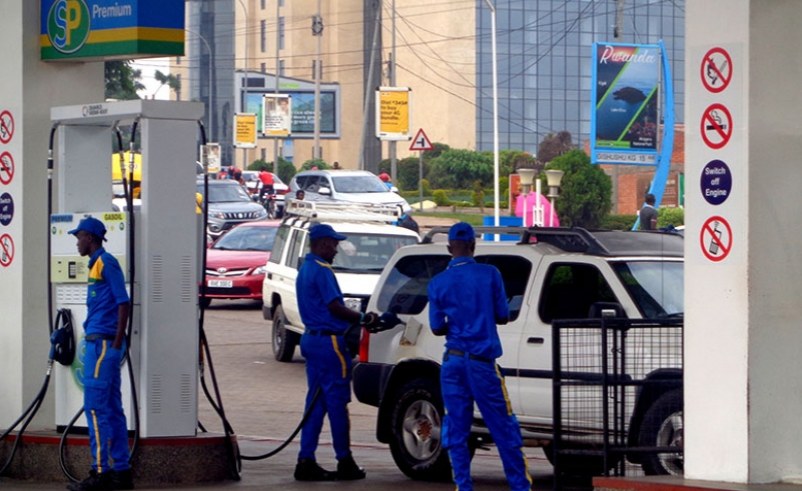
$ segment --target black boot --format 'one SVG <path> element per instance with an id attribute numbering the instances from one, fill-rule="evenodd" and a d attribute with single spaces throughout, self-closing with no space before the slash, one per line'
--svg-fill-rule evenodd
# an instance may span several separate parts
<path id="1" fill-rule="evenodd" d="M 309 459 L 299 459 L 294 472 L 294 478 L 299 481 L 332 481 L 336 479 L 337 473 L 325 470 L 316 463 L 316 461 Z"/>
<path id="2" fill-rule="evenodd" d="M 87 478 L 79 482 L 69 483 L 66 488 L 71 491 L 112 491 L 111 472 L 107 472 L 100 474 L 95 470 L 91 469 Z"/>
<path id="3" fill-rule="evenodd" d="M 337 472 L 337 480 L 358 480 L 366 478 L 366 471 L 358 466 L 351 455 L 350 455 L 338 461 Z"/>
<path id="4" fill-rule="evenodd" d="M 132 476 L 132 471 L 129 469 L 121 471 L 113 471 L 111 474 L 111 485 L 113 490 L 133 490 L 134 486 Z"/>

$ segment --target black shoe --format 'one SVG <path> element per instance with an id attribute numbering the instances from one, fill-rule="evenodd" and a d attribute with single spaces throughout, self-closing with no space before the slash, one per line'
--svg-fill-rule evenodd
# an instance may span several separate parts
<path id="1" fill-rule="evenodd" d="M 349 456 L 339 460 L 337 468 L 337 480 L 358 480 L 366 478 L 366 471 L 358 466 L 351 455 Z"/>
<path id="2" fill-rule="evenodd" d="M 333 481 L 337 478 L 337 473 L 325 470 L 316 463 L 316 461 L 309 459 L 300 459 L 295 467 L 294 478 L 299 481 Z"/>
<path id="3" fill-rule="evenodd" d="M 82 481 L 68 484 L 67 489 L 71 491 L 113 491 L 111 480 L 112 477 L 110 472 L 99 474 L 93 468 L 89 473 L 89 477 L 88 477 Z"/>
<path id="4" fill-rule="evenodd" d="M 134 486 L 132 476 L 132 471 L 129 469 L 121 471 L 113 471 L 110 477 L 111 485 L 113 490 L 133 490 Z"/>

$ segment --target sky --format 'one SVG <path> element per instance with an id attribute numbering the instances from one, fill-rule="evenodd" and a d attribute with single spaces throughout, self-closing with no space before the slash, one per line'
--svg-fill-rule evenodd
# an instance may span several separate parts
<path id="1" fill-rule="evenodd" d="M 140 82 L 145 85 L 145 89 L 139 91 L 138 94 L 142 99 L 152 99 L 155 92 L 156 99 L 166 100 L 169 99 L 169 88 L 166 86 L 160 88 L 160 84 L 154 77 L 155 71 L 158 70 L 165 74 L 169 73 L 169 58 L 166 57 L 162 58 L 151 58 L 134 60 L 131 67 L 142 71 Z"/>

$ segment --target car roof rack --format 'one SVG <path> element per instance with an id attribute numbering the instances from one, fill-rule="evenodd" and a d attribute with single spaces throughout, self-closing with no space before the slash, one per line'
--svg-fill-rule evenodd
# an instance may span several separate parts
<path id="1" fill-rule="evenodd" d="M 400 205 L 329 202 L 320 202 L 289 199 L 284 212 L 286 216 L 290 217 L 294 216 L 326 221 L 371 222 L 379 222 L 390 223 L 398 221 L 401 214 Z"/>
<path id="2" fill-rule="evenodd" d="M 512 234 L 519 235 L 523 233 L 526 229 L 522 227 L 514 226 L 501 226 L 497 227 L 493 226 L 475 226 L 474 229 L 478 239 L 483 234 Z M 421 241 L 421 244 L 425 244 L 432 243 L 434 236 L 442 234 L 447 235 L 451 226 L 434 226 L 425 234 Z"/>

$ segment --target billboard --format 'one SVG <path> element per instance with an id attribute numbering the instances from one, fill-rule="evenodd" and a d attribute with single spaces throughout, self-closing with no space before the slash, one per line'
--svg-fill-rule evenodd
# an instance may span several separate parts
<path id="1" fill-rule="evenodd" d="M 657 160 L 658 128 L 659 123 L 658 104 L 661 61 L 661 48 L 657 45 L 619 44 L 613 43 L 593 43 L 593 65 L 591 99 L 591 159 L 592 163 L 615 164 L 655 165 Z"/>
<path id="2" fill-rule="evenodd" d="M 287 137 L 291 134 L 292 120 L 292 97 L 286 94 L 264 94 L 263 99 L 263 116 L 262 127 L 264 135 L 270 137 Z"/>
<path id="3" fill-rule="evenodd" d="M 153 56 L 184 55 L 184 0 L 40 0 L 40 55 L 42 60 L 97 60 L 130 59 Z"/>
<path id="4" fill-rule="evenodd" d="M 304 91 L 282 90 L 281 96 L 288 97 L 291 101 L 291 110 L 289 135 L 293 138 L 314 138 L 314 91 Z M 322 137 L 339 137 L 337 95 L 336 91 L 320 91 L 320 98 L 321 109 L 320 130 Z M 249 91 L 246 98 L 244 112 L 257 113 L 257 132 L 263 136 L 272 136 L 265 133 L 264 122 L 264 104 L 266 96 L 275 97 L 274 93 L 263 91 Z"/>
<path id="5" fill-rule="evenodd" d="M 376 99 L 378 102 L 376 106 L 376 137 L 382 140 L 408 140 L 411 138 L 410 131 L 410 97 L 411 93 L 409 87 L 380 87 L 376 94 Z"/>

